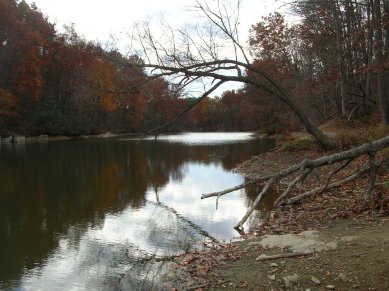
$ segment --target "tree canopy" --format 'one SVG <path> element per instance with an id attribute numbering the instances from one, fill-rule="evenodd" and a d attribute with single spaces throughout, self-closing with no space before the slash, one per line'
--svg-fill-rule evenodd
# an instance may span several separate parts
<path id="1" fill-rule="evenodd" d="M 331 148 L 333 143 L 315 126 L 338 115 L 346 119 L 359 118 L 380 111 L 385 125 L 389 122 L 388 95 L 389 39 L 388 0 L 328 1 L 296 1 L 288 7 L 300 21 L 290 24 L 281 13 L 270 14 L 252 25 L 248 42 L 242 43 L 239 34 L 239 1 L 233 2 L 197 0 L 195 10 L 203 15 L 202 21 L 186 28 L 174 28 L 166 24 L 161 27 L 163 34 L 156 34 L 151 26 L 137 24 L 131 33 L 138 48 L 126 56 L 116 49 L 106 49 L 99 43 L 87 41 L 79 36 L 71 24 L 61 33 L 34 4 L 30 7 L 25 1 L 0 0 L 0 135 L 19 133 L 28 135 L 47 134 L 91 134 L 105 131 L 124 132 L 142 132 L 169 124 L 168 130 L 258 130 L 270 132 L 294 130 L 304 127 L 326 147 Z M 241 89 L 226 91 L 218 97 L 210 97 L 216 89 L 226 82 L 242 83 Z M 197 95 L 189 94 L 193 84 L 202 89 Z M 171 123 L 179 117 L 180 122 Z"/>

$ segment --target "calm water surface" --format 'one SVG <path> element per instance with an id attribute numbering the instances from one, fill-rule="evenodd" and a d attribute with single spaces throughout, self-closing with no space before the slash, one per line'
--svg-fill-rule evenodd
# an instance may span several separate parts
<path id="1" fill-rule="evenodd" d="M 255 189 L 244 189 L 220 198 L 218 210 L 215 209 L 215 198 L 200 200 L 201 194 L 220 190 L 243 182 L 243 177 L 230 171 L 236 164 L 256 154 L 266 151 L 274 145 L 272 140 L 253 139 L 248 133 L 195 133 L 161 136 L 157 142 L 152 139 L 143 141 L 137 145 L 137 140 L 125 137 L 105 140 L 90 140 L 18 145 L 0 145 L 0 290 L 150 290 L 158 286 L 158 274 L 164 266 L 149 259 L 158 256 L 169 256 L 201 247 L 206 240 L 228 240 L 239 235 L 232 226 L 239 221 L 255 197 Z M 252 223 L 266 212 L 266 203 L 248 223 Z"/>

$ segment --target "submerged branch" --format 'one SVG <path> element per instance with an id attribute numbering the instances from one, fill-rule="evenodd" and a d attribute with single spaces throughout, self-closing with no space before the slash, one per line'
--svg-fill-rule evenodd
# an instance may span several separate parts
<path id="1" fill-rule="evenodd" d="M 249 209 L 241 220 L 234 228 L 239 229 L 240 229 L 244 226 L 243 225 L 248 218 L 258 205 L 264 195 L 271 187 L 276 181 L 276 177 L 272 177 L 274 178 L 269 179 L 265 186 L 264 187 L 255 200 L 253 204 Z"/>

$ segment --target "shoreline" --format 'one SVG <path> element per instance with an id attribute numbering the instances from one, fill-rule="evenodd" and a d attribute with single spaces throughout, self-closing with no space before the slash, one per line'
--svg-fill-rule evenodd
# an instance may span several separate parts
<path id="1" fill-rule="evenodd" d="M 142 137 L 143 133 L 120 133 L 104 132 L 106 133 L 87 135 L 47 135 L 31 136 L 16 135 L 12 135 L 5 137 L 0 137 L 0 144 L 37 143 L 42 142 L 65 141 L 75 140 L 94 139 L 105 139 L 119 137 L 123 136 L 136 137 Z M 276 138 L 275 136 L 271 135 L 254 132 L 252 132 L 250 136 L 257 138 Z M 179 134 L 183 132 L 175 132 L 172 134 Z M 167 132 L 166 134 L 171 134 Z"/>
<path id="2" fill-rule="evenodd" d="M 94 139 L 105 139 L 118 137 L 123 136 L 141 136 L 141 134 L 129 133 L 121 133 L 119 134 L 108 132 L 100 134 L 92 135 L 77 135 L 73 136 L 63 135 L 43 135 L 28 137 L 16 135 L 5 137 L 0 137 L 0 144 L 12 144 L 35 143 L 42 143 L 46 142 L 65 141 L 75 140 Z"/>
<path id="3" fill-rule="evenodd" d="M 316 290 L 317 288 L 329 290 L 335 289 L 346 290 L 352 289 L 363 290 L 380 287 L 376 290 L 389 289 L 389 278 L 384 274 L 389 271 L 389 266 L 381 257 L 389 258 L 389 239 L 382 239 L 389 237 L 389 187 L 382 186 L 389 180 L 388 168 L 379 174 L 376 194 L 381 196 L 373 196 L 374 202 L 364 203 L 363 195 L 369 183 L 369 178 L 365 176 L 295 205 L 274 208 L 269 219 L 254 227 L 244 236 L 244 240 L 207 247 L 204 251 L 189 253 L 174 259 L 174 267 L 167 277 L 167 286 L 170 288 L 202 290 L 235 290 L 240 287 L 249 290 Z M 316 158 L 325 154 L 320 148 L 314 148 L 291 151 L 279 148 L 253 157 L 237 165 L 234 170 L 249 179 L 255 178 L 285 168 L 306 158 Z M 290 235 L 300 235 L 307 231 L 316 233 L 320 243 L 331 243 L 337 247 L 308 255 L 301 255 L 266 261 L 255 260 L 262 255 L 277 255 L 291 252 L 290 248 L 264 247 L 260 241 L 266 236 L 284 236 L 288 242 Z M 328 175 L 333 169 L 326 167 L 324 175 Z M 368 270 L 362 273 L 358 269 Z M 354 261 L 359 267 L 355 268 Z"/>

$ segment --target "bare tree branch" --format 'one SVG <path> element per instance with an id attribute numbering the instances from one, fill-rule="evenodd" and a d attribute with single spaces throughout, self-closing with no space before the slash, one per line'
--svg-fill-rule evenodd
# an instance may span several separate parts
<path id="1" fill-rule="evenodd" d="M 286 91 L 267 72 L 252 65 L 244 47 L 240 44 L 238 32 L 239 18 L 241 0 L 236 0 L 235 5 L 227 5 L 221 1 L 196 0 L 195 9 L 203 15 L 207 23 L 203 27 L 197 25 L 195 30 L 189 31 L 182 29 L 174 29 L 168 25 L 162 25 L 163 32 L 162 36 L 155 37 L 152 32 L 150 26 L 146 24 L 136 26 L 136 36 L 139 43 L 141 57 L 146 61 L 142 64 L 129 64 L 129 66 L 139 66 L 149 71 L 152 76 L 163 76 L 174 84 L 184 85 L 195 84 L 191 80 L 208 84 L 205 90 L 219 81 L 228 82 L 236 82 L 244 84 L 250 84 L 266 92 L 285 103 L 296 115 L 305 126 L 308 132 L 313 135 L 320 144 L 326 149 L 331 149 L 335 147 L 335 143 L 327 136 L 317 128 Z M 225 53 L 229 49 L 233 51 L 234 57 L 228 57 L 228 53 L 223 57 L 218 54 L 220 51 Z M 230 45 L 229 47 L 222 43 L 222 39 L 227 39 Z"/>
<path id="2" fill-rule="evenodd" d="M 327 188 L 330 182 L 332 177 L 341 171 L 349 165 L 352 161 L 352 159 L 348 160 L 340 167 L 334 171 L 329 174 L 327 178 L 326 184 L 323 187 L 321 192 L 319 193 L 323 193 Z"/>
<path id="3" fill-rule="evenodd" d="M 360 169 L 351 175 L 345 178 L 327 185 L 326 190 L 329 190 L 340 186 L 344 184 L 352 181 L 364 174 L 368 172 L 369 168 L 370 167 L 365 167 Z M 286 200 L 282 203 L 280 203 L 280 205 L 289 204 L 293 204 L 298 202 L 313 195 L 317 194 L 322 193 L 324 187 L 320 186 L 311 190 Z"/>
<path id="4" fill-rule="evenodd" d="M 372 193 L 373 192 L 376 180 L 376 161 L 375 163 L 376 152 L 370 152 L 369 155 L 369 162 L 370 168 L 369 166 L 370 172 L 370 182 L 369 187 L 365 195 L 365 199 L 368 199 L 369 197 Z"/>
<path id="5" fill-rule="evenodd" d="M 274 203 L 275 206 L 279 204 L 278 203 L 286 197 L 297 183 L 304 180 L 312 171 L 313 170 L 309 168 L 307 169 L 302 169 L 302 174 L 298 176 L 292 181 L 289 183 L 288 184 L 287 188 L 278 198 Z"/>
<path id="6" fill-rule="evenodd" d="M 376 169 L 375 156 L 377 152 L 389 146 L 389 135 L 371 143 L 364 144 L 356 148 L 311 160 L 306 159 L 283 170 L 254 179 L 246 183 L 218 192 L 207 194 L 202 194 L 201 199 L 217 196 L 217 200 L 223 195 L 243 188 L 249 185 L 255 184 L 266 181 L 265 186 L 256 198 L 253 204 L 242 219 L 235 227 L 241 229 L 244 223 L 254 210 L 265 194 L 274 183 L 299 171 L 303 172 L 288 184 L 288 187 L 276 202 L 275 204 L 280 205 L 288 203 L 294 203 L 310 196 L 341 185 L 355 179 L 370 170 L 371 176 L 370 185 L 366 197 L 368 197 L 375 185 L 376 177 Z M 312 171 L 313 169 L 341 162 L 346 160 L 346 162 L 330 174 L 324 186 L 320 186 L 314 189 L 287 200 L 282 203 L 282 199 L 285 199 L 286 195 L 290 193 L 292 189 L 299 181 L 303 181 Z M 333 175 L 339 172 L 348 166 L 352 160 L 353 160 L 363 155 L 369 155 L 369 165 L 360 169 L 349 176 L 333 183 L 329 183 Z"/>
<path id="7" fill-rule="evenodd" d="M 219 86 L 223 84 L 224 82 L 222 79 L 207 91 L 192 104 L 186 108 L 186 109 L 175 116 L 170 120 L 164 124 L 153 129 L 149 130 L 143 134 L 139 140 L 139 141 L 143 139 L 146 135 L 156 132 L 158 134 L 159 131 L 166 128 L 172 124 L 199 103 L 206 97 L 219 87 Z"/>
<path id="8" fill-rule="evenodd" d="M 265 185 L 262 190 L 257 197 L 253 203 L 253 204 L 248 210 L 244 216 L 240 221 L 234 228 L 240 229 L 244 226 L 243 225 L 248 218 L 258 205 L 262 198 L 265 194 L 276 181 L 277 178 L 275 176 L 268 180 L 268 181 Z"/>

